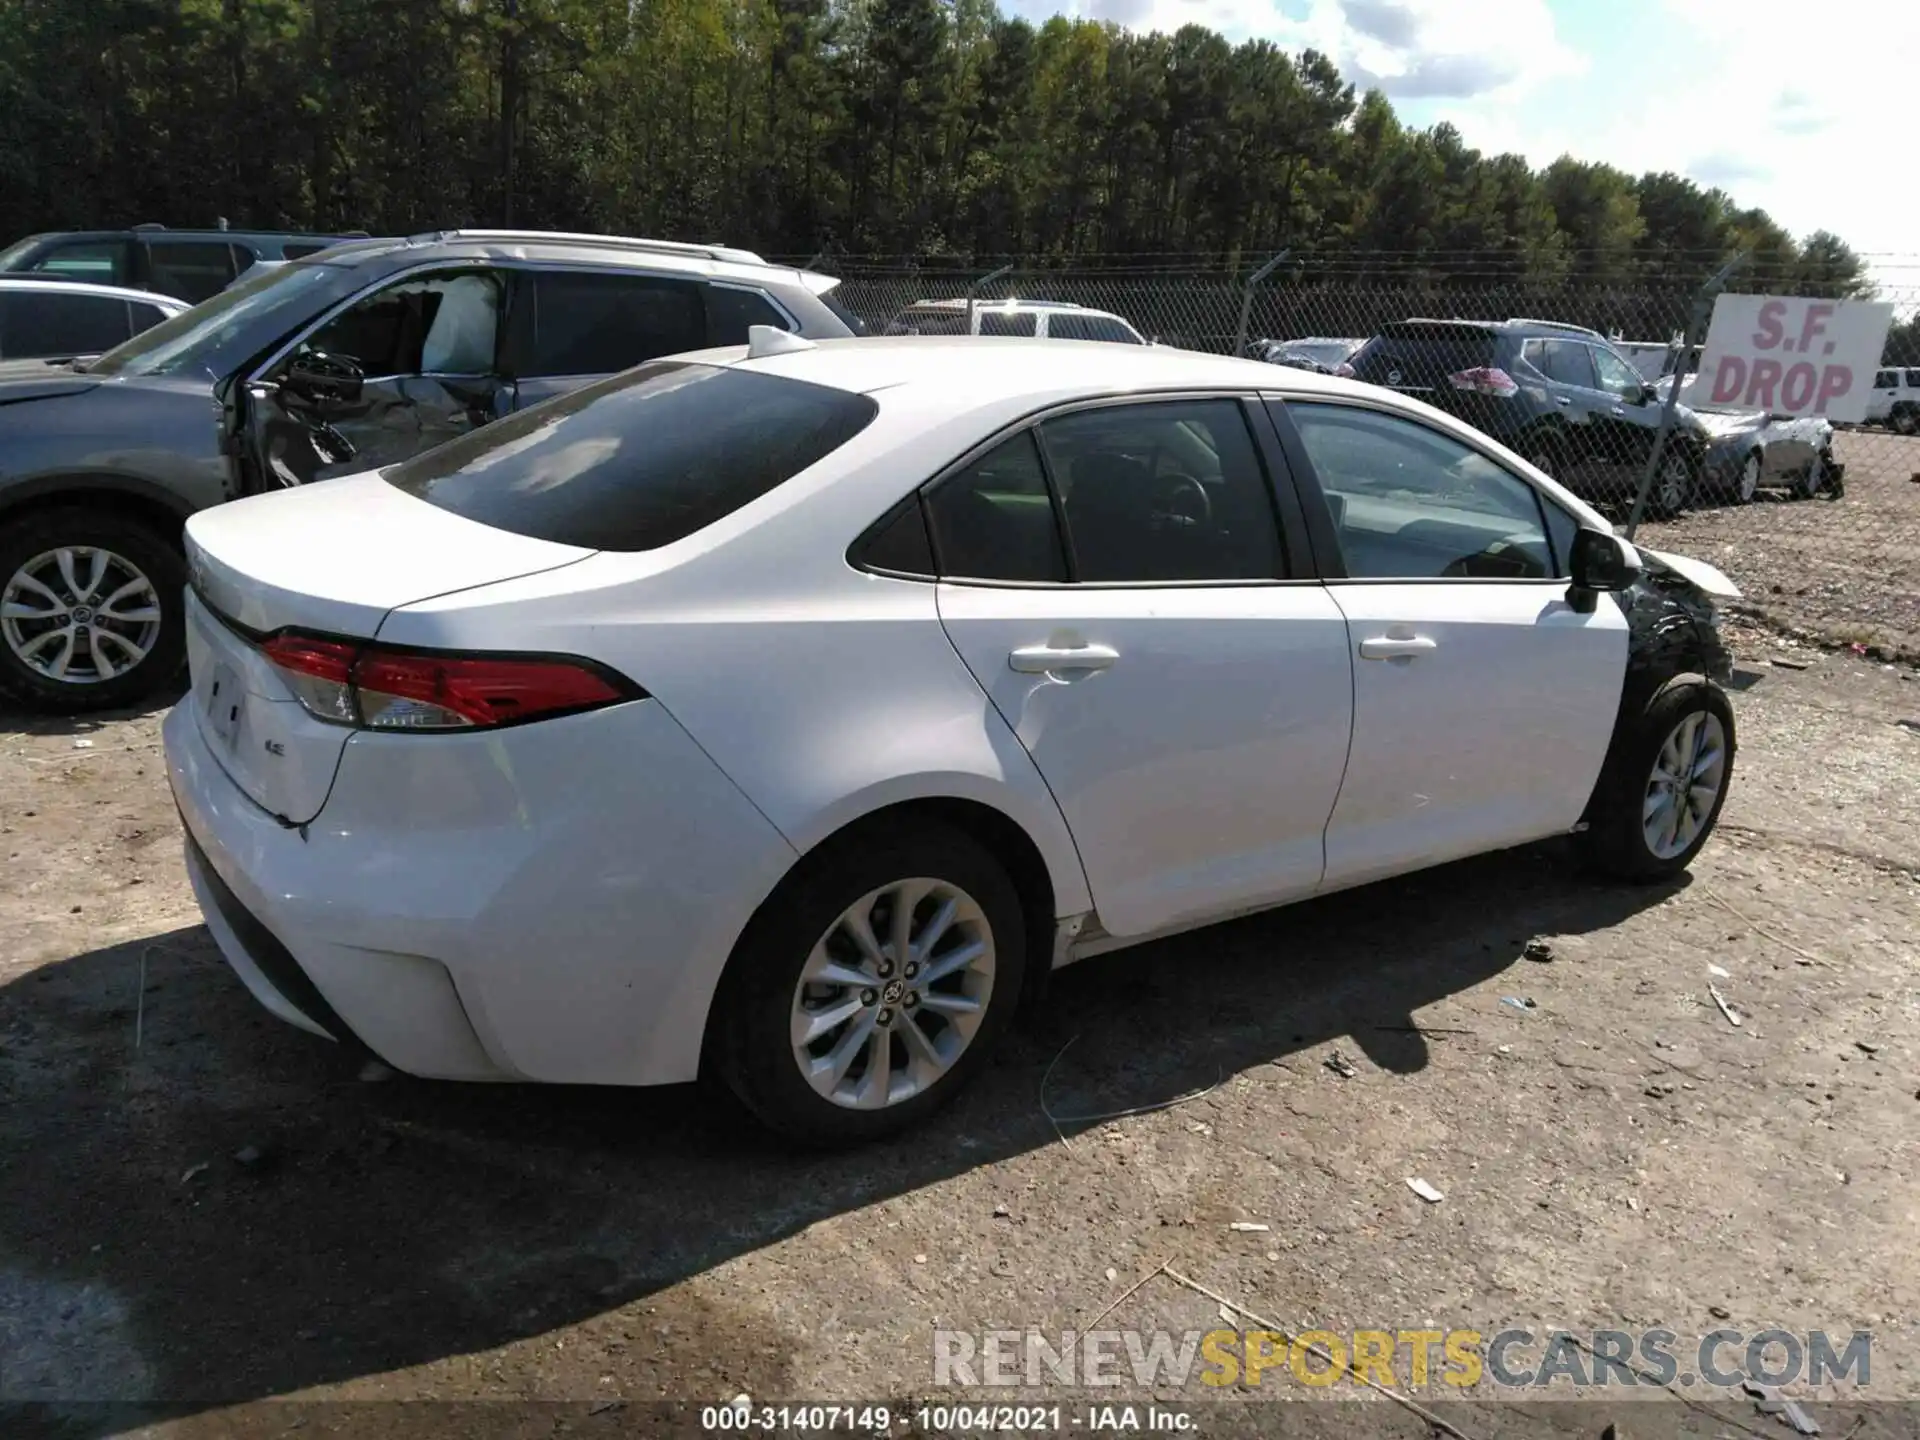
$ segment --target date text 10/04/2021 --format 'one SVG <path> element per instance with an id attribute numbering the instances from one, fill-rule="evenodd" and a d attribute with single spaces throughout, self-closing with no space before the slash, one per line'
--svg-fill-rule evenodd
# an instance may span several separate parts
<path id="1" fill-rule="evenodd" d="M 712 1432 L 801 1434 L 819 1432 L 886 1434 L 896 1422 L 910 1423 L 921 1433 L 962 1433 L 993 1432 L 1053 1434 L 1077 1429 L 1097 1433 L 1190 1433 L 1195 1429 L 1192 1415 L 1181 1409 L 1157 1405 L 1115 1404 L 1053 1405 L 933 1404 L 898 1410 L 878 1405 L 754 1405 L 733 1403 L 701 1408 L 701 1429 Z"/>

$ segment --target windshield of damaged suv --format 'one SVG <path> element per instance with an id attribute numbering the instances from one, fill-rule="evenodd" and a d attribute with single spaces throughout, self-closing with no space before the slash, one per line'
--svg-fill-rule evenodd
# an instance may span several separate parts
<path id="1" fill-rule="evenodd" d="M 505 418 L 382 472 L 388 483 L 438 508 L 513 534 L 591 549 L 629 552 L 655 549 L 691 535 L 783 484 L 839 448 L 868 425 L 879 409 L 868 396 L 787 378 L 693 363 L 662 361 L 644 365 Z"/>
<path id="2" fill-rule="evenodd" d="M 137 335 L 86 366 L 87 374 L 133 376 L 203 373 L 218 376 L 228 349 L 244 335 L 265 333 L 268 338 L 297 326 L 320 306 L 324 292 L 340 280 L 342 271 L 332 266 L 294 263 L 268 269 Z"/>

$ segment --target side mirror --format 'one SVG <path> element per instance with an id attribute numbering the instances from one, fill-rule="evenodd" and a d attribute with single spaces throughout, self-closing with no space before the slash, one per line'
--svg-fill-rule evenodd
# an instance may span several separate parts
<path id="1" fill-rule="evenodd" d="M 282 391 L 316 409 L 355 403 L 361 398 L 364 376 L 360 366 L 349 358 L 318 351 L 293 356 L 282 371 L 281 383 Z"/>
<path id="2" fill-rule="evenodd" d="M 1569 601 L 1577 611 L 1590 611 L 1598 593 L 1623 591 L 1631 587 L 1641 574 L 1642 566 L 1638 552 L 1621 537 L 1604 531 L 1582 529 L 1577 532 L 1571 548 Z"/>

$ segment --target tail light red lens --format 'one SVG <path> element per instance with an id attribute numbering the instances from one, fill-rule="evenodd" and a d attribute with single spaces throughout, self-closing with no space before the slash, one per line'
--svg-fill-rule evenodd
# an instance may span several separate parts
<path id="1" fill-rule="evenodd" d="M 1516 394 L 1519 387 L 1507 372 L 1497 367 L 1477 367 L 1450 374 L 1448 379 L 1456 390 L 1506 399 Z"/>
<path id="2" fill-rule="evenodd" d="M 369 729 L 435 731 L 489 728 L 578 712 L 642 697 L 643 691 L 591 662 L 565 657 L 531 657 L 408 651 L 343 640 L 286 633 L 268 638 L 260 646 L 304 707 L 319 720 Z"/>

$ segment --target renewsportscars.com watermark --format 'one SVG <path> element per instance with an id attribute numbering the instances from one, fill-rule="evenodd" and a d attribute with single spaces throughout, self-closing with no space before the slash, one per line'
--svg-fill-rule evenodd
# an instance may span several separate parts
<path id="1" fill-rule="evenodd" d="M 1291 1337 L 1268 1329 L 1205 1331 L 1096 1330 L 1044 1333 L 1037 1330 L 933 1331 L 933 1383 L 959 1387 L 1130 1386 L 1140 1389 L 1298 1384 L 1314 1387 L 1376 1384 L 1397 1389 L 1467 1389 L 1486 1382 L 1498 1388 L 1534 1391 L 1556 1386 L 1737 1387 L 1749 1379 L 1773 1387 L 1846 1381 L 1863 1389 L 1871 1383 L 1871 1333 L 1715 1330 L 1691 1342 L 1672 1330 L 1503 1330 L 1490 1336 L 1468 1329 L 1309 1331 Z"/>

